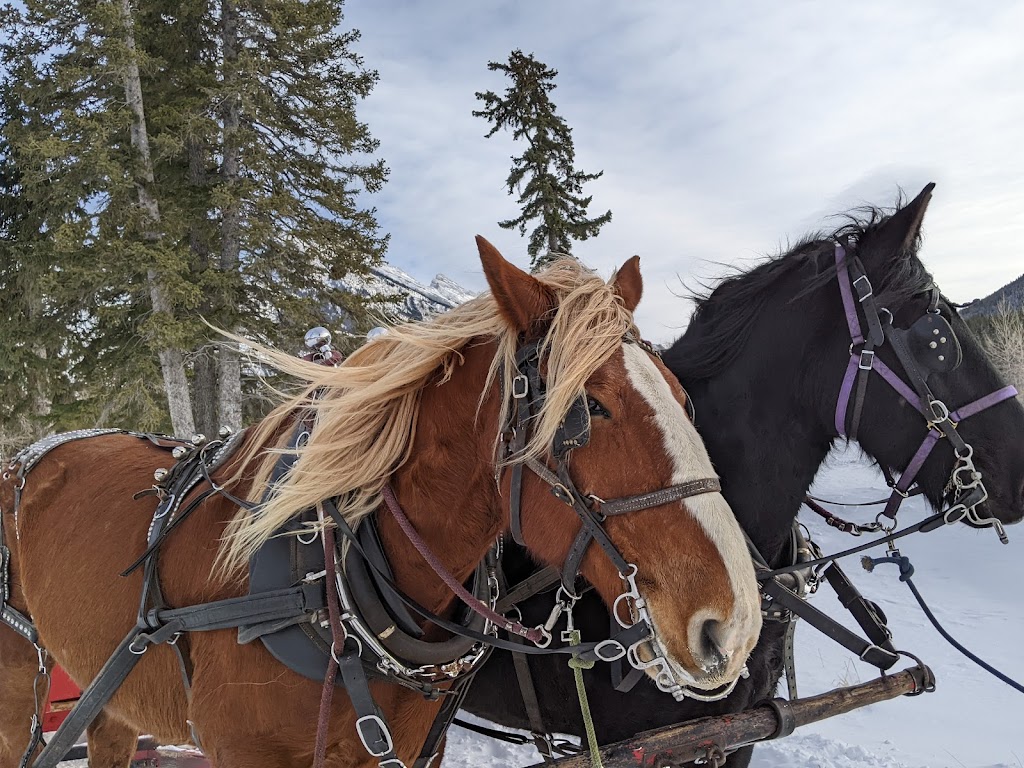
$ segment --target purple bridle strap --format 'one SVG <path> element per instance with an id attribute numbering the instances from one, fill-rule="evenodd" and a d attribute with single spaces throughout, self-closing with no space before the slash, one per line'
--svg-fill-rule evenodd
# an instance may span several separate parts
<path id="1" fill-rule="evenodd" d="M 1018 395 L 1018 391 L 1015 386 L 1009 385 L 958 409 L 949 415 L 950 420 L 957 423 L 986 409 L 994 405 Z"/>
<path id="2" fill-rule="evenodd" d="M 835 248 L 836 271 L 846 319 L 852 342 L 851 349 L 851 357 L 844 375 L 835 410 L 835 427 L 840 436 L 846 436 L 845 423 L 851 397 L 859 369 L 861 357 L 852 347 L 865 342 L 851 283 L 845 249 L 838 243 Z M 940 430 L 930 427 L 922 443 L 895 485 L 884 513 L 892 517 L 936 444 L 943 434 Z M 871 361 L 871 370 L 876 371 L 906 402 L 912 406 L 929 421 L 932 417 L 918 394 L 897 374 L 875 355 Z M 955 424 L 986 409 L 1017 395 L 1019 391 L 1013 386 L 1006 386 L 966 405 L 949 414 L 949 420 Z"/>
<path id="3" fill-rule="evenodd" d="M 901 493 L 901 496 L 907 493 L 915 478 L 937 442 L 943 434 L 935 429 L 929 429 L 922 443 L 893 488 Z"/>
<path id="4" fill-rule="evenodd" d="M 469 592 L 445 567 L 424 541 L 402 509 L 389 485 L 385 485 L 382 492 L 387 507 L 409 540 L 432 569 L 458 598 L 472 610 L 497 626 L 501 627 L 507 631 L 523 637 L 536 644 L 541 643 L 544 638 L 540 628 L 528 628 L 518 622 L 512 621 L 494 611 Z"/>
<path id="5" fill-rule="evenodd" d="M 835 412 L 835 425 L 839 436 L 846 436 L 845 422 L 850 399 L 857 376 L 860 357 L 852 352 L 852 346 L 862 344 L 865 340 L 862 332 L 857 309 L 853 296 L 844 246 L 837 243 L 835 249 L 836 272 L 843 304 L 844 312 L 852 342 L 851 349 L 851 358 L 844 376 Z"/>
<path id="6" fill-rule="evenodd" d="M 905 497 L 921 468 L 942 435 L 938 429 L 930 428 L 919 448 L 895 485 L 894 491 L 887 503 L 884 513 L 891 517 L 900 500 Z M 949 414 L 949 420 L 956 425 L 963 420 L 999 403 L 1014 397 L 1019 393 L 1013 385 L 1003 388 L 970 403 Z"/>
<path id="7" fill-rule="evenodd" d="M 927 418 L 928 414 L 925 408 L 925 404 L 921 402 L 920 396 L 901 378 L 881 360 L 876 357 L 873 363 L 873 367 L 892 388 L 921 414 Z"/>
<path id="8" fill-rule="evenodd" d="M 858 314 L 852 293 L 852 288 L 849 277 L 848 267 L 845 259 L 846 253 L 844 247 L 836 243 L 835 250 L 835 257 L 840 290 L 847 322 L 853 344 L 860 344 L 866 341 L 862 333 Z"/>
<path id="9" fill-rule="evenodd" d="M 835 413 L 835 425 L 837 432 L 840 436 L 845 436 L 846 432 L 845 421 L 849 406 L 849 403 L 858 370 L 859 358 L 855 355 L 851 355 L 842 384 L 837 403 Z"/>

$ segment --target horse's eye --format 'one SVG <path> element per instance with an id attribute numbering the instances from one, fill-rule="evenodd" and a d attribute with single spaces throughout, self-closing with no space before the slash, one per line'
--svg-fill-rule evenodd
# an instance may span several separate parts
<path id="1" fill-rule="evenodd" d="M 608 411 L 599 401 L 592 397 L 588 396 L 587 400 L 589 413 L 593 416 L 605 418 L 610 418 L 610 414 Z"/>

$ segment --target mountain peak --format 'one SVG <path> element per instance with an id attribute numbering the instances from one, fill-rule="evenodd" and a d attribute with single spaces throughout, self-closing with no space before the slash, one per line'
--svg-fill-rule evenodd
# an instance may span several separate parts
<path id="1" fill-rule="evenodd" d="M 399 299 L 396 303 L 388 307 L 389 312 L 397 315 L 399 320 L 422 320 L 453 308 L 474 297 L 473 293 L 446 276 L 439 274 L 428 285 L 424 285 L 399 268 L 385 262 L 369 269 L 370 274 L 364 277 L 349 276 L 338 282 L 339 287 L 354 294 L 365 297 L 380 296 Z"/>
<path id="2" fill-rule="evenodd" d="M 991 294 L 981 299 L 977 299 L 961 311 L 961 315 L 968 317 L 983 317 L 997 314 L 1005 306 L 1011 310 L 1018 311 L 1024 310 L 1024 274 L 1022 276 L 998 289 Z"/>

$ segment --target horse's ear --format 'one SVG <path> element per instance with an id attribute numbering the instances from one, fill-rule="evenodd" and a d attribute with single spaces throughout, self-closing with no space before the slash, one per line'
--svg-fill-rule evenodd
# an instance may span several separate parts
<path id="1" fill-rule="evenodd" d="M 862 255 L 866 261 L 890 261 L 913 250 L 914 243 L 919 237 L 923 221 L 935 184 L 930 182 L 915 198 L 892 215 L 879 229 L 875 236 L 871 238 L 869 252 Z"/>
<path id="2" fill-rule="evenodd" d="M 485 276 L 500 312 L 514 329 L 520 332 L 527 332 L 534 328 L 554 307 L 556 302 L 553 292 L 539 280 L 523 271 L 504 259 L 497 249 L 484 238 L 478 235 L 476 240 Z"/>
<path id="3" fill-rule="evenodd" d="M 639 256 L 633 256 L 616 272 L 611 281 L 613 288 L 622 300 L 625 308 L 631 312 L 635 310 L 641 298 L 643 290 L 643 284 L 639 266 Z"/>

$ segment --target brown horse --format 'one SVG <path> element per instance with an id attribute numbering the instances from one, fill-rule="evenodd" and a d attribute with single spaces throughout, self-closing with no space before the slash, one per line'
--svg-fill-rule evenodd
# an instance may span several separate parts
<path id="1" fill-rule="evenodd" d="M 534 277 L 518 270 L 478 237 L 481 259 L 491 291 L 431 322 L 401 326 L 364 346 L 339 368 L 327 368 L 272 354 L 274 364 L 310 383 L 248 434 L 240 458 L 215 475 L 237 494 L 259 499 L 289 425 L 303 408 L 315 410 L 316 425 L 300 459 L 259 514 L 243 511 L 221 495 L 209 498 L 163 545 L 159 579 L 167 605 L 185 606 L 247 594 L 244 563 L 283 522 L 327 498 L 337 498 L 341 513 L 352 525 L 378 509 L 383 488 L 389 484 L 418 532 L 458 580 L 468 579 L 495 539 L 510 528 L 508 462 L 528 457 L 547 464 L 554 437 L 571 406 L 584 397 L 593 415 L 591 440 L 571 453 L 571 478 L 584 493 L 605 499 L 648 492 L 714 474 L 704 446 L 684 413 L 685 394 L 657 357 L 624 340 L 636 334 L 631 315 L 643 289 L 636 257 L 607 283 L 569 259 Z M 79 685 L 88 684 L 135 621 L 142 576 L 118 576 L 143 548 L 154 507 L 151 498 L 131 500 L 168 461 L 166 452 L 130 435 L 107 435 L 60 445 L 28 473 L 18 509 L 10 480 L 0 490 L 5 542 L 11 548 L 11 605 L 33 618 L 43 646 Z M 186 743 L 193 723 L 212 764 L 220 768 L 271 768 L 311 764 L 321 686 L 279 664 L 259 642 L 240 646 L 233 630 L 189 634 L 186 651 L 193 669 L 191 697 L 186 697 L 172 648 L 152 645 L 89 731 L 91 767 L 123 768 L 139 733 L 151 733 L 163 743 Z M 606 533 L 626 561 L 637 566 L 636 582 L 649 609 L 657 642 L 678 680 L 709 690 L 736 679 L 758 636 L 761 622 L 755 577 L 740 529 L 720 493 L 709 493 L 606 519 Z M 25 746 L 32 712 L 36 649 L 13 632 L 0 626 L 0 768 L 13 768 Z M 539 562 L 561 565 L 580 526 L 578 516 L 532 473 L 522 483 L 522 528 L 527 547 Z M 521 457 L 499 455 L 496 437 L 507 420 L 516 347 L 523 340 L 539 340 L 547 396 Z M 379 531 L 398 585 L 422 605 L 445 616 L 454 612 L 455 597 L 407 539 L 393 516 L 378 512 Z M 398 756 L 410 764 L 440 705 L 400 686 L 372 681 L 371 691 L 391 724 Z M 340 694 L 331 714 L 327 763 L 332 766 L 374 766 L 356 737 L 354 710 Z M 598 546 L 589 548 L 580 571 L 609 606 L 624 591 L 620 574 Z M 433 627 L 426 638 L 446 636 Z"/>

